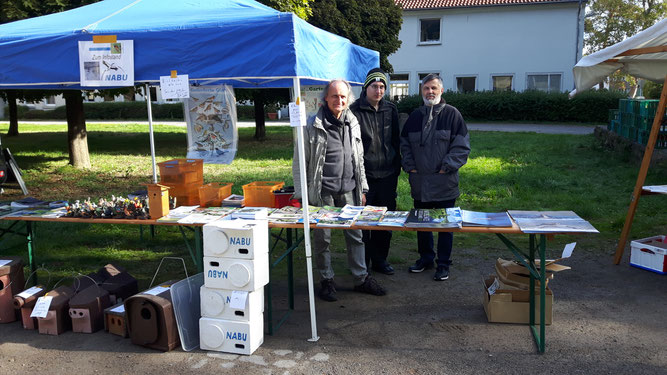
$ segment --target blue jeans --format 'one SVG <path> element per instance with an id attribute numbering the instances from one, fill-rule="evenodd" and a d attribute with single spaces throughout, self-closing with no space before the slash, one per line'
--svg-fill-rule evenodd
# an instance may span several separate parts
<path id="1" fill-rule="evenodd" d="M 438 267 L 443 267 L 448 270 L 451 263 L 451 256 L 453 241 L 453 232 L 439 232 L 437 244 L 437 263 Z M 418 243 L 418 250 L 421 259 L 424 263 L 429 264 L 435 259 L 433 232 L 420 232 L 417 233 Z M 422 202 L 414 199 L 414 207 L 418 209 L 449 208 L 454 207 L 456 199 L 444 201 Z"/>

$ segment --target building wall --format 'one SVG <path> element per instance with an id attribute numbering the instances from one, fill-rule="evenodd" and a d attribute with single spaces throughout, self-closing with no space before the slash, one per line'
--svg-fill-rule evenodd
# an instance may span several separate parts
<path id="1" fill-rule="evenodd" d="M 409 94 L 419 93 L 418 73 L 439 73 L 443 79 L 445 90 L 456 90 L 456 76 L 476 76 L 476 90 L 492 90 L 492 75 L 509 75 L 513 77 L 512 90 L 523 91 L 527 88 L 526 75 L 536 73 L 552 73 L 561 74 L 561 91 L 569 91 L 574 87 L 572 69 L 581 56 L 583 33 L 583 12 L 578 20 L 578 3 L 544 5 L 500 6 L 422 11 L 404 11 L 402 28 L 399 35 L 402 45 L 400 49 L 389 57 L 395 73 L 409 73 Z M 420 20 L 424 18 L 441 18 L 440 43 L 426 45 L 420 44 Z"/>

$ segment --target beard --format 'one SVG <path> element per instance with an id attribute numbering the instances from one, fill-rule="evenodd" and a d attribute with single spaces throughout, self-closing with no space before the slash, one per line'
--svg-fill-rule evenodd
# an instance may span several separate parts
<path id="1" fill-rule="evenodd" d="M 423 100 L 425 105 L 428 106 L 433 106 L 439 104 L 441 100 L 442 99 L 438 96 L 432 99 L 427 99 L 427 97 L 423 96 Z"/>

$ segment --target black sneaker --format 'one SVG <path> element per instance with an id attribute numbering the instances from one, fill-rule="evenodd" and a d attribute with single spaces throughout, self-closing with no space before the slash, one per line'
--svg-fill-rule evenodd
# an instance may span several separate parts
<path id="1" fill-rule="evenodd" d="M 433 278 L 434 280 L 439 281 L 443 281 L 448 279 L 449 277 L 449 269 L 442 266 L 438 266 Z"/>
<path id="2" fill-rule="evenodd" d="M 337 301 L 335 284 L 333 279 L 325 279 L 320 281 L 321 287 L 318 293 L 318 297 L 325 301 L 332 302 Z"/>
<path id="3" fill-rule="evenodd" d="M 378 296 L 382 296 L 386 295 L 386 291 L 375 279 L 370 276 L 367 276 L 363 284 L 354 287 L 354 291 L 364 293 L 370 294 Z"/>
<path id="4" fill-rule="evenodd" d="M 429 269 L 433 268 L 433 262 L 427 262 L 423 261 L 420 257 L 415 263 L 415 264 L 409 267 L 409 272 L 415 273 L 419 273 L 427 269 Z"/>
<path id="5" fill-rule="evenodd" d="M 386 262 L 380 266 L 377 266 L 373 265 L 372 268 L 373 271 L 387 275 L 393 275 L 395 272 L 394 268 L 388 263 Z"/>

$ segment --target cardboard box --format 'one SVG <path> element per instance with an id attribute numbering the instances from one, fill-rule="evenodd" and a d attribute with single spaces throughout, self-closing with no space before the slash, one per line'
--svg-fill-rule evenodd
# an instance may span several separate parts
<path id="1" fill-rule="evenodd" d="M 529 270 L 521 264 L 510 260 L 505 260 L 501 258 L 498 258 L 495 265 L 496 272 L 500 281 L 507 285 L 521 289 L 529 289 Z M 548 286 L 549 279 L 553 278 L 555 272 L 571 268 L 570 267 L 557 265 L 558 264 L 549 264 L 546 269 L 546 285 Z M 540 280 L 535 279 L 535 288 L 539 288 L 540 284 Z"/>
<path id="2" fill-rule="evenodd" d="M 21 257 L 1 257 L 0 268 L 0 323 L 10 323 L 18 320 L 18 311 L 14 308 L 13 301 L 13 296 L 22 291 L 25 283 L 23 268 L 23 262 Z"/>
<path id="3" fill-rule="evenodd" d="M 529 290 L 504 289 L 497 289 L 494 294 L 489 295 L 488 287 L 492 285 L 497 276 L 492 275 L 484 281 L 483 304 L 487 317 L 488 321 L 494 323 L 508 323 L 529 324 Z M 548 288 L 546 288 L 545 311 L 545 324 L 549 325 L 552 323 L 553 309 L 553 292 Z M 539 311 L 540 301 L 539 292 L 535 292 L 535 325 L 540 323 Z"/>

